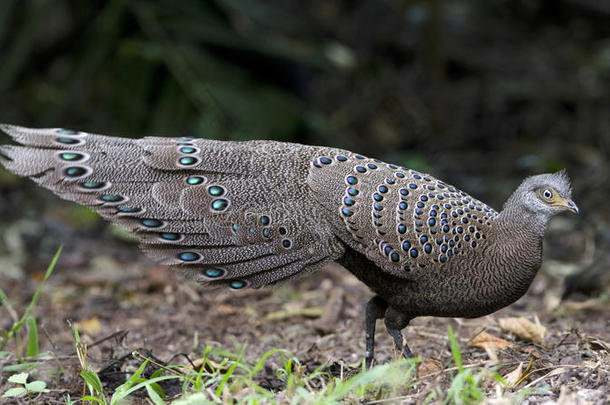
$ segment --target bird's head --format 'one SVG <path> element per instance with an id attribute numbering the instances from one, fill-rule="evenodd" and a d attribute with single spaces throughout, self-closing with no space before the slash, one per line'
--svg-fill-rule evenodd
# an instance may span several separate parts
<path id="1" fill-rule="evenodd" d="M 570 181 L 564 170 L 554 173 L 537 175 L 526 178 L 507 202 L 507 207 L 510 203 L 511 208 L 517 208 L 524 214 L 528 213 L 532 214 L 536 217 L 547 220 L 554 215 L 564 211 L 569 211 L 576 214 L 580 212 L 576 204 L 572 201 Z"/>

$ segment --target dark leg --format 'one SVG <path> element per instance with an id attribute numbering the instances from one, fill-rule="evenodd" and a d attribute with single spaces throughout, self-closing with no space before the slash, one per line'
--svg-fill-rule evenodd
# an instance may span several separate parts
<path id="1" fill-rule="evenodd" d="M 374 356 L 374 344 L 375 334 L 376 320 L 383 318 L 389 305 L 379 296 L 375 296 L 369 300 L 366 306 L 365 315 L 366 351 L 365 356 L 365 363 L 366 369 L 370 369 Z"/>
<path id="2" fill-rule="evenodd" d="M 403 358 L 413 358 L 414 356 L 404 339 L 401 331 L 407 326 L 412 318 L 406 316 L 390 307 L 387 310 L 385 314 L 385 323 L 388 333 L 392 336 L 397 352 L 401 354 Z"/>

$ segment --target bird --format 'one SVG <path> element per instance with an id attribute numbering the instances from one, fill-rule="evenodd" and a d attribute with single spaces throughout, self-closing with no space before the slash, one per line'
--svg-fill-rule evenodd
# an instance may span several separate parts
<path id="1" fill-rule="evenodd" d="M 527 176 L 498 211 L 461 190 L 433 176 L 342 149 L 263 140 L 232 142 L 189 137 L 147 137 L 135 139 L 108 136 L 61 128 L 37 129 L 1 124 L 0 128 L 17 144 L 0 146 L 0 161 L 8 171 L 25 176 L 63 198 L 90 207 L 105 219 L 129 228 L 140 239 L 142 250 L 160 263 L 176 268 L 203 285 L 237 290 L 267 286 L 319 270 L 330 262 L 337 262 L 370 288 L 374 296 L 365 305 L 365 367 L 373 365 L 376 321 L 382 319 L 398 353 L 407 358 L 414 357 L 402 333 L 412 319 L 422 316 L 474 318 L 490 314 L 516 301 L 525 294 L 542 263 L 542 242 L 547 225 L 552 216 L 565 211 L 579 214 L 579 207 L 572 201 L 570 181 L 565 171 Z"/>

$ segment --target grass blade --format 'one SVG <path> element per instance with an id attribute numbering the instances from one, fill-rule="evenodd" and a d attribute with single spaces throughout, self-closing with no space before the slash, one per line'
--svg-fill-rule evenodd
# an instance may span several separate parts
<path id="1" fill-rule="evenodd" d="M 26 353 L 28 357 L 36 357 L 39 353 L 39 341 L 38 330 L 35 318 L 33 317 L 28 317 L 26 321 L 28 330 L 28 337 Z"/>
<path id="2" fill-rule="evenodd" d="M 460 374 L 463 370 L 463 366 L 460 349 L 456 339 L 454 335 L 454 333 L 450 325 L 448 325 L 448 331 L 451 349 L 454 360 Z"/>
<path id="3" fill-rule="evenodd" d="M 224 387 L 234 372 L 241 360 L 245 351 L 245 345 L 244 345 L 241 350 L 238 357 L 227 371 L 223 377 L 215 393 L 216 397 L 220 397 Z"/>
<path id="4" fill-rule="evenodd" d="M 26 310 L 20 320 L 16 322 L 0 341 L 0 350 L 2 350 L 8 341 L 22 328 L 36 304 L 43 287 L 44 287 L 45 283 L 53 271 L 63 248 L 62 244 L 55 254 L 50 264 L 47 269 L 43 278 L 35 292 Z M 9 302 L 6 296 L 3 292 L 0 295 L 1 302 Z"/>

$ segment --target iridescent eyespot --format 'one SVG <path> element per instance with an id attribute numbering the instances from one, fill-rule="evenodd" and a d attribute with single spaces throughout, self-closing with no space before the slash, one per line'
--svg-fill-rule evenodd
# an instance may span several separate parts
<path id="1" fill-rule="evenodd" d="M 226 272 L 222 269 L 214 268 L 208 268 L 204 270 L 204 274 L 208 277 L 212 278 L 216 278 L 221 276 Z"/>
<path id="2" fill-rule="evenodd" d="M 206 180 L 204 177 L 198 176 L 189 176 L 191 177 L 187 177 L 186 182 L 190 185 L 196 185 L 201 184 L 206 182 Z"/>
<path id="3" fill-rule="evenodd" d="M 233 280 L 235 281 L 231 281 L 230 286 L 232 289 L 236 289 L 235 290 L 244 288 L 246 286 L 246 282 L 241 280 Z"/>
<path id="4" fill-rule="evenodd" d="M 100 200 L 104 201 L 105 202 L 111 202 L 109 203 L 119 202 L 123 201 L 125 199 L 123 196 L 115 194 L 105 194 L 100 196 Z"/>
<path id="5" fill-rule="evenodd" d="M 61 128 L 54 131 L 57 133 L 65 135 L 79 135 L 79 131 L 76 131 L 68 129 Z"/>
<path id="6" fill-rule="evenodd" d="M 193 157 L 189 157 L 191 156 L 187 157 L 183 157 L 178 160 L 179 165 L 185 166 L 189 166 L 194 165 L 198 163 L 198 159 Z"/>
<path id="7" fill-rule="evenodd" d="M 68 167 L 64 170 L 64 174 L 68 177 L 80 177 L 85 175 L 88 171 L 86 168 L 82 167 L 75 166 L 73 167 Z"/>
<path id="8" fill-rule="evenodd" d="M 212 196 L 216 197 L 224 195 L 226 191 L 223 186 L 212 185 L 214 186 L 209 186 L 207 192 Z"/>
<path id="9" fill-rule="evenodd" d="M 67 161 L 79 161 L 84 159 L 85 157 L 83 154 L 75 152 L 65 152 L 59 154 L 60 159 Z"/>
<path id="10" fill-rule="evenodd" d="M 197 253 L 188 251 L 190 252 L 183 252 L 178 255 L 178 259 L 184 262 L 191 262 L 199 260 L 201 256 Z"/>
<path id="11" fill-rule="evenodd" d="M 220 212 L 225 210 L 227 209 L 229 205 L 229 201 L 223 198 L 219 198 L 212 201 L 211 205 L 211 209 L 214 211 Z"/>
<path id="12" fill-rule="evenodd" d="M 67 137 L 60 137 L 55 139 L 56 142 L 67 145 L 74 145 L 84 143 L 81 140 Z"/>
<path id="13" fill-rule="evenodd" d="M 177 233 L 160 233 L 159 235 L 162 239 L 170 241 L 176 241 L 180 239 L 181 237 L 181 235 Z"/>
<path id="14" fill-rule="evenodd" d="M 159 220 L 155 219 L 143 219 L 139 222 L 144 226 L 150 228 L 154 228 L 161 227 L 163 224 L 163 222 Z"/>
<path id="15" fill-rule="evenodd" d="M 81 187 L 88 189 L 99 189 L 105 187 L 107 183 L 103 182 L 82 182 L 84 183 L 80 183 Z"/>

